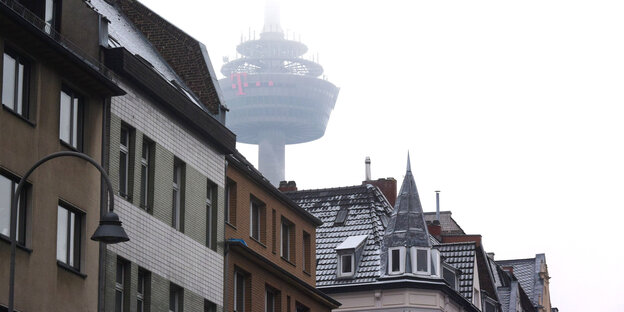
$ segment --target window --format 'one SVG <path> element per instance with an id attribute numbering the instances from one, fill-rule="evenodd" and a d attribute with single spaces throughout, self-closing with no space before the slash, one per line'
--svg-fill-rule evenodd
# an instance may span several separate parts
<path id="1" fill-rule="evenodd" d="M 205 299 L 204 302 L 204 312 L 216 312 L 217 310 L 217 306 L 216 304 Z"/>
<path id="2" fill-rule="evenodd" d="M 184 224 L 183 220 L 184 216 L 184 203 L 183 199 L 184 189 L 184 163 L 177 159 L 174 161 L 173 176 L 173 197 L 172 220 L 172 226 L 176 229 L 180 231 L 184 231 Z"/>
<path id="3" fill-rule="evenodd" d="M 303 248 L 304 252 L 303 259 L 303 270 L 306 272 L 310 273 L 311 271 L 312 252 L 311 251 L 311 238 L 310 234 L 304 231 L 303 234 Z"/>
<path id="4" fill-rule="evenodd" d="M 336 216 L 334 223 L 334 225 L 342 225 L 345 223 L 348 213 L 348 209 L 345 207 L 341 207 Z"/>
<path id="5" fill-rule="evenodd" d="M 265 209 L 265 205 L 253 197 L 250 201 L 250 236 L 256 240 L 264 243 L 265 219 L 264 213 Z"/>
<path id="6" fill-rule="evenodd" d="M 388 253 L 389 251 L 389 274 L 401 274 L 404 272 L 405 264 L 405 247 L 396 247 L 394 248 L 389 248 Z"/>
<path id="7" fill-rule="evenodd" d="M 170 284 L 169 303 L 169 312 L 182 312 L 183 310 L 183 289 L 180 287 L 174 284 Z"/>
<path id="8" fill-rule="evenodd" d="M 120 133 L 120 141 L 119 164 L 119 192 L 122 197 L 130 198 L 130 190 L 132 187 L 132 181 L 131 177 L 133 176 L 132 170 L 134 161 L 131 159 L 132 155 L 131 150 L 132 140 L 134 136 L 134 130 L 126 125 L 122 125 Z"/>
<path id="9" fill-rule="evenodd" d="M 145 210 L 149 210 L 152 204 L 153 198 L 153 165 L 154 143 L 144 137 L 142 145 L 141 160 L 140 203 L 140 207 L 144 208 Z"/>
<path id="10" fill-rule="evenodd" d="M 83 107 L 81 97 L 68 88 L 63 88 L 60 95 L 60 114 L 59 137 L 63 142 L 76 149 L 82 152 L 83 121 Z"/>
<path id="11" fill-rule="evenodd" d="M 10 239 L 11 204 L 19 179 L 15 177 L 10 178 L 0 174 L 0 234 Z M 25 247 L 26 241 L 27 199 L 27 185 L 25 185 L 19 197 L 17 205 L 16 242 Z"/>
<path id="12" fill-rule="evenodd" d="M 267 285 L 266 287 L 265 302 L 265 312 L 279 312 L 281 303 L 280 302 L 280 292 L 275 289 L 274 288 Z"/>
<path id="13" fill-rule="evenodd" d="M 211 249 L 216 250 L 216 234 L 217 206 L 217 185 L 208 180 L 207 183 L 206 209 L 206 246 Z"/>
<path id="14" fill-rule="evenodd" d="M 126 286 L 127 270 L 128 264 L 127 262 L 119 258 L 118 257 L 116 265 L 116 271 L 115 294 L 115 312 L 123 312 L 125 304 L 125 295 L 124 297 Z"/>
<path id="15" fill-rule="evenodd" d="M 148 312 L 149 307 L 145 305 L 150 288 L 150 273 L 143 269 L 139 269 L 138 272 L 137 287 L 136 300 L 137 312 Z"/>
<path id="16" fill-rule="evenodd" d="M 239 312 L 245 312 L 245 298 L 246 294 L 245 290 L 246 282 L 246 278 L 245 274 L 239 271 L 235 271 L 234 276 L 234 311 Z"/>
<path id="17" fill-rule="evenodd" d="M 443 271 L 442 269 L 443 274 L 443 278 L 449 285 L 452 289 L 456 289 L 456 275 L 454 271 L 453 270 L 446 267 L 443 267 Z"/>
<path id="18" fill-rule="evenodd" d="M 46 24 L 45 30 L 49 35 L 52 29 L 59 32 L 60 26 L 60 0 L 45 0 L 44 20 Z"/>
<path id="19" fill-rule="evenodd" d="M 9 108 L 19 115 L 27 119 L 29 115 L 29 84 L 30 62 L 16 53 L 10 50 L 5 48 L 3 59 L 3 69 L 2 104 Z"/>
<path id="20" fill-rule="evenodd" d="M 271 223 L 272 229 L 271 235 L 272 244 L 271 242 L 272 253 L 275 254 L 276 252 L 276 244 L 277 246 L 276 239 L 277 234 L 276 231 L 276 226 L 277 228 L 276 221 L 276 210 L 274 209 L 272 209 Z"/>
<path id="21" fill-rule="evenodd" d="M 340 266 L 339 277 L 342 277 L 353 276 L 354 272 L 354 259 L 353 254 L 347 254 L 343 255 L 339 255 L 339 264 Z"/>
<path id="22" fill-rule="evenodd" d="M 294 263 L 295 259 L 295 254 L 294 243 L 295 245 L 294 236 L 294 225 L 287 220 L 282 218 L 281 231 L 281 254 L 280 252 L 281 257 L 293 263 Z"/>
<path id="23" fill-rule="evenodd" d="M 411 253 L 412 268 L 415 269 L 415 273 L 430 273 L 429 266 L 430 260 L 429 253 L 428 249 L 412 247 L 410 251 Z"/>
<path id="24" fill-rule="evenodd" d="M 477 288 L 473 288 L 473 304 L 479 308 L 481 308 L 481 305 L 480 292 Z"/>
<path id="25" fill-rule="evenodd" d="M 83 215 L 74 209 L 69 208 L 62 204 L 58 206 L 57 223 L 57 260 L 62 263 L 77 270 L 80 270 L 81 244 L 82 222 Z"/>
<path id="26" fill-rule="evenodd" d="M 431 275 L 435 276 L 440 277 L 439 267 L 440 265 L 440 254 L 439 250 L 436 249 L 432 249 L 431 252 L 431 267 L 430 265 L 431 271 Z"/>
<path id="27" fill-rule="evenodd" d="M 495 304 L 489 301 L 486 301 L 485 304 L 485 312 L 496 312 L 496 308 Z"/>
<path id="28" fill-rule="evenodd" d="M 310 312 L 310 309 L 306 306 L 298 302 L 296 302 L 296 312 Z"/>
<path id="29" fill-rule="evenodd" d="M 232 225 L 236 226 L 236 217 L 237 195 L 237 186 L 235 182 L 228 179 L 226 186 L 226 210 L 225 212 L 226 222 Z"/>

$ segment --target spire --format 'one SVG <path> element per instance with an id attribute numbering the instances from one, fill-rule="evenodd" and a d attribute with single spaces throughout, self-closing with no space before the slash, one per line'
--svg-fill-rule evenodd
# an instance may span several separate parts
<path id="1" fill-rule="evenodd" d="M 424 247 L 430 247 L 427 227 L 424 218 L 423 211 L 414 178 L 411 171 L 411 163 L 408 151 L 408 158 L 406 172 L 395 206 L 394 210 L 385 234 L 385 247 L 391 247 L 404 246 L 409 247 L 413 246 Z"/>
<path id="2" fill-rule="evenodd" d="M 283 30 L 280 24 L 280 6 L 278 0 L 266 0 L 265 9 L 265 18 L 264 25 L 261 37 L 269 36 L 274 37 L 281 39 L 283 38 Z"/>

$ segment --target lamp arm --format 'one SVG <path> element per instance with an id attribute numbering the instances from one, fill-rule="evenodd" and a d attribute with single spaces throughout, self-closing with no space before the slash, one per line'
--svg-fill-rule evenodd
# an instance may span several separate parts
<path id="1" fill-rule="evenodd" d="M 15 193 L 11 202 L 10 225 L 11 256 L 10 261 L 9 294 L 8 312 L 14 312 L 14 292 L 15 270 L 16 237 L 17 217 L 17 204 L 19 197 L 28 177 L 31 175 L 34 170 L 44 163 L 52 159 L 65 156 L 80 158 L 89 162 L 99 170 L 107 184 L 109 199 L 109 212 L 114 211 L 114 193 L 111 181 L 110 180 L 103 167 L 92 158 L 83 153 L 71 151 L 63 151 L 50 154 L 41 159 L 30 168 L 20 180 L 17 186 Z"/>

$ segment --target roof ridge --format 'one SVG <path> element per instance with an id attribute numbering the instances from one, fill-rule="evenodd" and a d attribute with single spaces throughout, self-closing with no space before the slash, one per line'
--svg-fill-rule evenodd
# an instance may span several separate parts
<path id="1" fill-rule="evenodd" d="M 325 188 L 311 189 L 300 190 L 294 191 L 288 191 L 283 193 L 294 193 L 311 192 L 320 191 L 339 190 L 350 189 L 363 188 L 367 186 L 365 185 L 352 185 L 354 186 L 338 187 Z"/>

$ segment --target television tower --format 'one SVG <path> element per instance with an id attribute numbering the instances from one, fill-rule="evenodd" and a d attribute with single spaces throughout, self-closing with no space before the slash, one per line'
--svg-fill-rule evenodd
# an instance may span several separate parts
<path id="1" fill-rule="evenodd" d="M 327 80 L 319 78 L 323 73 L 323 67 L 314 60 L 309 60 L 302 57 L 308 50 L 306 45 L 292 38 L 286 38 L 280 24 L 280 6 L 272 0 L 267 0 L 265 10 L 265 20 L 263 29 L 258 39 L 250 35 L 237 46 L 237 51 L 240 57 L 230 61 L 226 59 L 221 71 L 225 77 L 219 81 L 226 104 L 230 111 L 227 118 L 227 126 L 236 133 L 238 142 L 259 145 L 258 156 L 259 170 L 274 185 L 285 179 L 285 145 L 313 141 L 323 136 L 332 110 L 336 101 L 339 89 Z"/>

